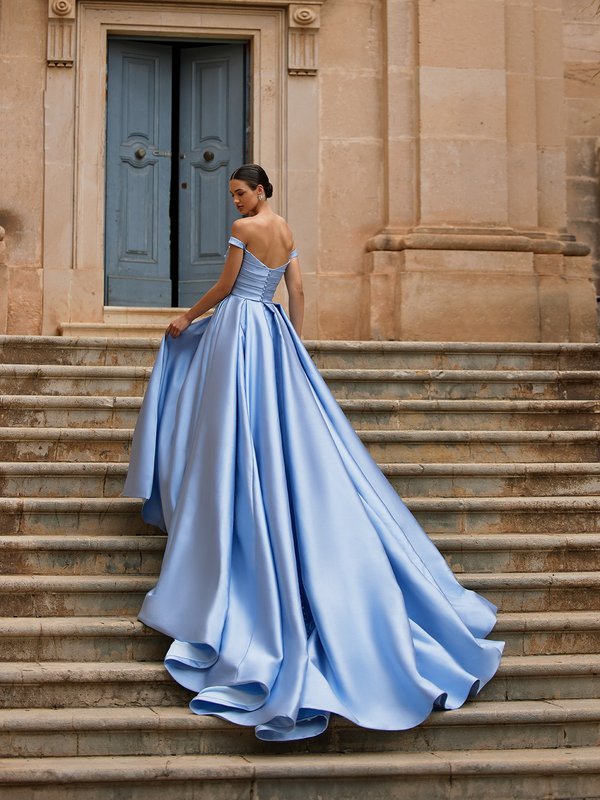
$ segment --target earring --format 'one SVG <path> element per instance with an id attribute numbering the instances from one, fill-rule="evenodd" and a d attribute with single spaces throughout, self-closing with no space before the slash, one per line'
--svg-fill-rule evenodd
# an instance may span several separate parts
<path id="1" fill-rule="evenodd" d="M 265 198 L 265 196 L 261 193 L 259 194 L 258 195 L 258 200 L 263 201 Z"/>

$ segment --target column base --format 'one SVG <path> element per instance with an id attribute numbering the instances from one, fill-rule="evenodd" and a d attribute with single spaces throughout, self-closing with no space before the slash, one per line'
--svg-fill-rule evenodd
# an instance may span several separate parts
<path id="1" fill-rule="evenodd" d="M 588 342 L 597 340 L 596 302 L 589 249 L 568 237 L 556 239 L 490 233 L 474 235 L 455 231 L 451 234 L 417 231 L 404 234 L 385 232 L 370 240 L 366 257 L 370 284 L 369 313 L 369 336 L 373 339 L 420 341 L 512 341 L 535 342 Z"/>

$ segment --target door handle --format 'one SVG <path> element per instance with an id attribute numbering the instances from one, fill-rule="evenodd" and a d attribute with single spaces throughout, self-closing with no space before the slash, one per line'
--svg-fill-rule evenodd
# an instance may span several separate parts
<path id="1" fill-rule="evenodd" d="M 137 159 L 141 160 L 145 157 L 147 152 L 145 148 L 143 147 L 139 147 L 135 150 L 134 155 Z"/>
<path id="2" fill-rule="evenodd" d="M 215 156 L 214 152 L 210 151 L 211 150 L 206 150 L 203 155 L 205 161 L 210 162 L 214 160 Z"/>
<path id="3" fill-rule="evenodd" d="M 171 151 L 167 151 L 153 150 L 152 153 L 155 156 L 161 157 L 170 158 L 172 155 Z"/>

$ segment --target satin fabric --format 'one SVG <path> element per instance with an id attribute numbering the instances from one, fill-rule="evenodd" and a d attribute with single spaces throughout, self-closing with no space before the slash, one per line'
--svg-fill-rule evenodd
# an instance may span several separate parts
<path id="1" fill-rule="evenodd" d="M 196 693 L 189 706 L 196 714 L 214 714 L 239 724 L 255 726 L 257 737 L 268 740 L 291 740 L 317 735 L 326 729 L 331 713 L 339 714 L 359 725 L 380 730 L 406 729 L 421 723 L 435 707 L 455 709 L 487 683 L 497 670 L 504 643 L 484 639 L 495 624 L 495 605 L 459 585 L 445 561 L 379 469 L 340 409 L 273 293 L 288 265 L 271 270 L 247 250 L 232 292 L 218 304 L 212 316 L 192 324 L 179 338 L 163 338 L 136 426 L 124 495 L 144 498 L 143 519 L 169 532 L 158 583 L 146 596 L 138 619 L 174 639 L 164 661 L 174 680 Z M 231 237 L 230 245 L 245 248 L 242 242 Z"/>

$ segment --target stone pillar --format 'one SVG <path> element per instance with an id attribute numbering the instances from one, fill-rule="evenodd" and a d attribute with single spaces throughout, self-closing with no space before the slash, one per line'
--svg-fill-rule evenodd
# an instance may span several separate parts
<path id="1" fill-rule="evenodd" d="M 7 248 L 0 261 L 0 333 L 39 333 L 41 329 L 42 281 L 42 262 L 41 231 L 43 216 L 43 151 L 44 133 L 39 113 L 42 102 L 46 26 L 45 11 L 37 0 L 24 0 L 18 3 L 10 2 L 0 3 L 0 107 L 3 122 L 0 133 L 0 225 L 5 233 Z"/>
<path id="2" fill-rule="evenodd" d="M 368 242 L 367 268 L 371 275 L 370 336 L 374 338 L 437 340 L 506 341 L 591 340 L 595 338 L 595 308 L 587 250 L 565 234 L 565 153 L 560 0 L 414 0 L 413 4 L 387 0 L 387 148 L 390 192 L 386 228 Z M 404 6 L 407 30 L 409 5 L 413 32 L 410 45 L 392 33 L 400 5 Z M 398 44 L 406 66 L 412 64 L 412 81 L 398 79 Z M 392 156 L 402 130 L 405 155 Z M 404 188 L 404 203 L 395 203 L 399 175 Z M 404 130 L 398 125 L 398 107 L 406 109 Z M 408 166 L 410 179 L 403 177 Z"/>

